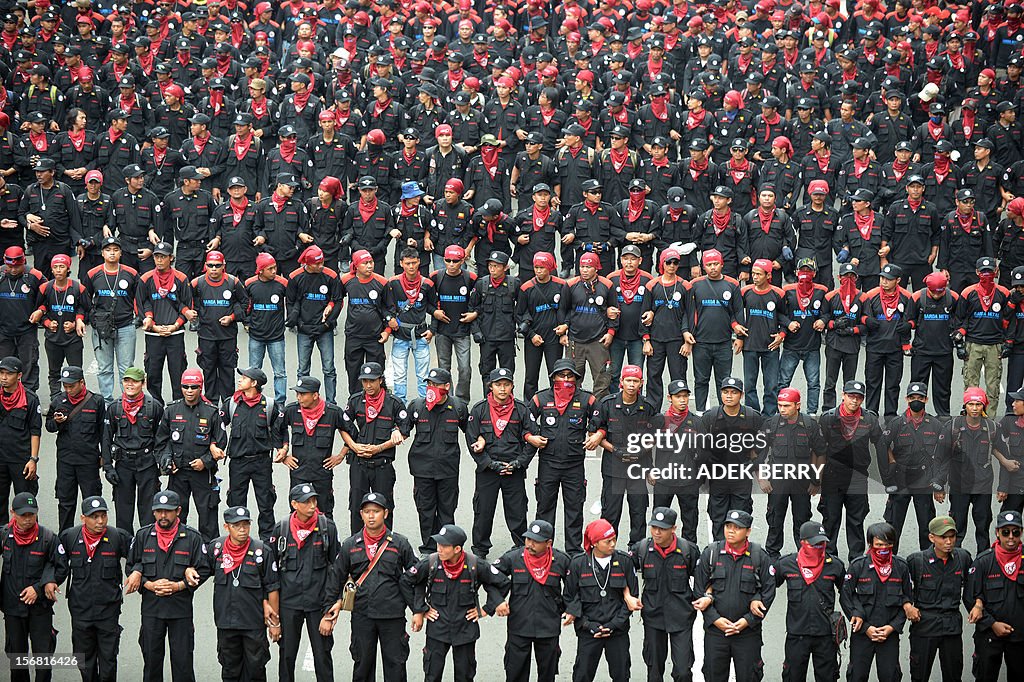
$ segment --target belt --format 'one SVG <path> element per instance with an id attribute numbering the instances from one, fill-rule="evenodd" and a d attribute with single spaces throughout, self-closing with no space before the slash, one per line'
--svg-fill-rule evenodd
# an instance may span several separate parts
<path id="1" fill-rule="evenodd" d="M 369 459 L 361 458 L 356 458 L 356 462 L 367 468 L 375 469 L 384 467 L 392 464 L 393 460 L 389 458 L 373 458 Z"/>
<path id="2" fill-rule="evenodd" d="M 184 248 L 188 247 L 197 246 L 205 247 L 206 242 L 203 240 L 178 240 L 178 248 Z"/>

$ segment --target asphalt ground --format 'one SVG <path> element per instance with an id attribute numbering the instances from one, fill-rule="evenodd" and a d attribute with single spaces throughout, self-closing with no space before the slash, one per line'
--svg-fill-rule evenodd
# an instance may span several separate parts
<path id="1" fill-rule="evenodd" d="M 213 584 L 206 584 L 195 596 L 195 670 L 198 681 L 220 679 L 212 605 Z M 138 641 L 140 625 L 140 596 L 127 595 L 120 620 L 123 630 L 119 663 L 120 679 L 141 679 L 142 659 Z M 486 618 L 481 625 L 482 637 L 477 644 L 478 680 L 503 680 L 503 661 L 507 625 L 496 618 Z M 765 680 L 781 680 L 785 638 L 785 595 L 780 592 L 762 627 Z M 396 464 L 398 479 L 396 490 L 396 531 L 409 536 L 415 548 L 419 543 L 412 493 L 412 480 L 406 464 L 408 445 L 401 447 Z M 57 522 L 56 500 L 53 496 L 55 443 L 53 435 L 44 432 L 41 451 L 40 476 L 41 523 L 55 529 Z M 472 527 L 473 463 L 464 446 L 460 454 L 462 489 L 455 521 L 467 530 Z M 348 616 L 343 614 L 334 634 L 335 677 L 339 680 L 351 679 L 351 661 L 348 649 L 350 630 Z M 586 523 L 599 516 L 600 462 L 594 457 L 586 462 L 589 483 L 585 508 Z M 647 671 L 642 659 L 642 626 L 638 613 L 631 620 L 631 680 L 646 680 Z M 558 680 L 569 680 L 576 651 L 576 637 L 569 627 L 562 633 Z M 55 627 L 59 631 L 57 653 L 72 653 L 70 617 L 62 601 L 55 608 Z M 421 655 L 425 634 L 410 632 L 409 680 L 423 679 Z M 342 534 L 347 533 L 348 523 L 344 502 L 347 498 L 347 472 L 341 469 L 335 479 L 335 495 L 339 501 L 337 515 Z M 762 543 L 768 530 L 765 519 L 766 495 L 754 495 L 754 525 L 750 539 Z M 288 473 L 281 465 L 275 466 L 274 480 L 278 493 L 277 514 L 280 519 L 287 513 Z M 881 519 L 886 497 L 879 483 L 873 483 L 866 525 Z M 500 510 L 495 521 L 493 558 L 512 543 Z M 296 680 L 315 680 L 307 642 L 305 638 L 300 651 L 301 669 L 296 672 Z M 710 540 L 710 522 L 706 514 L 706 495 L 701 496 L 698 539 L 702 549 Z M 904 548 L 913 552 L 917 529 L 913 512 L 909 513 L 903 532 Z M 970 679 L 973 627 L 965 625 L 964 645 L 965 679 Z M 86 379 L 90 389 L 96 390 L 96 367 L 89 342 L 85 354 Z M 694 679 L 701 680 L 703 630 L 695 626 L 696 665 Z M 336 364 L 339 368 L 339 385 L 344 387 L 343 334 L 336 336 Z M 287 360 L 290 386 L 294 380 L 296 363 L 294 338 L 289 334 Z M 908 678 L 909 641 L 905 632 L 900 645 L 904 676 Z M 954 404 L 963 391 L 963 384 L 958 361 L 953 383 Z M 272 644 L 272 660 L 268 667 L 268 679 L 277 679 L 278 651 Z M 81 679 L 75 670 L 57 670 L 53 678 L 59 681 Z M 239 335 L 240 364 L 247 364 L 247 343 L 244 330 Z M 144 342 L 140 333 L 137 340 L 136 365 L 142 365 Z M 190 364 L 194 364 L 195 336 L 190 334 L 187 342 Z M 471 381 L 473 403 L 482 398 L 479 381 Z M 806 396 L 804 375 L 798 370 L 794 385 Z M 967 535 L 967 549 L 976 555 L 972 527 Z M 520 387 L 524 371 L 519 356 L 515 383 Z M 528 487 L 530 519 L 536 508 L 531 486 Z M 795 551 L 788 530 L 783 553 Z M 839 556 L 845 559 L 847 553 L 844 538 L 839 539 Z M 45 386 L 39 394 L 44 410 L 49 401 Z M 909 359 L 904 360 L 904 387 L 909 381 Z M 562 536 L 560 506 L 556 532 L 556 543 Z M 607 669 L 602 663 L 597 679 L 608 679 Z M 732 369 L 740 376 L 742 362 L 736 357 Z M 319 357 L 313 357 L 314 376 L 319 376 Z M 453 679 L 452 664 L 449 658 L 445 679 Z M 224 466 L 222 490 L 227 491 L 228 475 Z M 939 514 L 948 512 L 948 503 L 936 505 Z M 843 676 L 849 659 L 848 650 L 843 652 Z M 250 491 L 249 506 L 255 517 L 255 500 Z M 932 679 L 940 680 L 937 661 Z M 533 463 L 528 481 L 532 481 L 537 463 Z M 110 488 L 104 480 L 104 494 L 109 498 Z M 170 669 L 165 659 L 166 679 L 170 680 Z M 271 375 L 269 358 L 263 369 Z M 619 526 L 626 534 L 628 519 Z M 0 671 L 0 679 L 6 678 L 9 671 Z M 863 376 L 863 355 L 858 376 Z M 584 387 L 590 387 L 590 377 L 585 378 Z M 45 378 L 45 357 L 41 360 Z M 473 367 L 476 376 L 475 348 Z"/>

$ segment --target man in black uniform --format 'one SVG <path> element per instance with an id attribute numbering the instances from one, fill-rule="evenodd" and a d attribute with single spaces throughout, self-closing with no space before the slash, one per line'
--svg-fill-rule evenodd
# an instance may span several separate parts
<path id="1" fill-rule="evenodd" d="M 140 272 L 149 271 L 153 266 L 154 247 L 160 240 L 159 210 L 161 203 L 159 198 L 151 191 L 144 187 L 144 171 L 137 163 L 123 167 L 122 172 L 126 185 L 113 192 L 108 207 L 106 223 L 104 231 L 107 236 L 117 236 L 125 251 L 122 257 L 122 263 Z"/>
<path id="2" fill-rule="evenodd" d="M 528 403 L 530 421 L 524 434 L 526 442 L 538 451 L 539 463 L 536 482 L 537 517 L 554 524 L 558 501 L 558 490 L 562 489 L 565 548 L 570 556 L 582 553 L 583 511 L 586 488 L 584 464 L 585 456 L 584 435 L 592 431 L 590 424 L 596 415 L 597 402 L 593 395 L 579 387 L 581 375 L 570 358 L 556 361 L 550 375 L 552 387 L 538 392 Z"/>
<path id="3" fill-rule="evenodd" d="M 153 515 L 149 504 L 159 487 L 159 475 L 156 458 L 156 435 L 164 410 L 163 405 L 144 390 L 146 373 L 137 367 L 129 367 L 124 373 L 122 381 L 123 391 L 121 399 L 109 405 L 105 413 L 103 437 L 100 441 L 104 476 L 114 489 L 114 498 L 118 528 L 133 532 L 132 517 L 136 507 L 136 489 L 138 489 L 138 519 L 141 527 Z"/>
<path id="4" fill-rule="evenodd" d="M 344 361 L 348 378 L 348 395 L 358 392 L 361 384 L 358 376 L 363 363 L 374 362 L 383 365 L 385 361 L 384 343 L 391 331 L 384 323 L 383 297 L 387 281 L 384 277 L 374 272 L 375 261 L 369 251 L 359 250 L 352 254 L 350 271 L 341 276 L 339 298 L 348 300 L 349 307 L 346 313 L 344 331 Z M 468 375 L 465 383 L 468 391 Z"/>
<path id="5" fill-rule="evenodd" d="M 391 504 L 382 494 L 371 492 L 363 497 L 360 508 L 364 528 L 342 542 L 340 550 L 329 575 L 328 594 L 335 600 L 321 622 L 321 633 L 331 633 L 342 608 L 345 585 L 351 581 L 357 585 L 352 614 L 350 652 L 353 659 L 352 682 L 374 682 L 379 644 L 385 682 L 399 682 L 406 679 L 406 666 L 410 650 L 406 629 L 405 611 L 413 604 L 412 588 L 400 578 L 417 560 L 409 540 L 404 536 L 389 529 L 385 523 Z"/>
<path id="6" fill-rule="evenodd" d="M 451 388 L 451 374 L 442 368 L 432 368 L 427 375 L 426 397 L 413 399 L 408 405 L 409 423 L 408 428 L 415 431 L 409 455 L 409 468 L 414 481 L 413 496 L 419 517 L 421 537 L 420 554 L 434 551 L 429 538 L 443 526 L 453 523 L 459 496 L 459 467 L 461 455 L 459 444 L 460 431 L 465 432 L 467 426 L 468 408 L 460 399 L 449 395 Z"/>
<path id="7" fill-rule="evenodd" d="M 46 281 L 40 271 L 34 268 L 27 268 L 24 249 L 20 246 L 11 246 L 4 251 L 4 267 L 0 274 L 0 356 L 17 356 L 26 371 L 25 384 L 32 391 L 39 390 L 39 354 L 38 327 L 29 319 L 40 305 L 40 287 Z"/>
<path id="8" fill-rule="evenodd" d="M 965 606 L 971 607 L 967 622 L 976 624 L 974 639 L 975 647 L 974 670 L 978 682 L 997 682 L 1005 658 L 1007 680 L 1021 679 L 1024 673 L 1024 599 L 1018 590 L 1021 573 L 1022 553 L 1021 534 L 1024 524 L 1018 511 L 1000 512 L 996 525 L 997 540 L 991 548 L 979 553 L 969 571 L 968 582 L 964 597 Z"/>
<path id="9" fill-rule="evenodd" d="M 887 523 L 875 523 L 867 528 L 868 553 L 852 560 L 845 576 L 839 600 L 851 626 L 850 659 L 847 678 L 849 682 L 868 682 L 873 659 L 879 680 L 897 680 L 902 678 L 899 651 L 899 638 L 907 619 L 904 609 L 912 603 L 910 571 L 905 560 L 894 553 L 893 548 L 896 537 L 895 529 Z"/>
<path id="10" fill-rule="evenodd" d="M 219 248 L 221 239 L 215 238 L 215 227 L 211 220 L 215 206 L 211 193 L 201 188 L 204 177 L 194 166 L 184 166 L 180 170 L 181 187 L 172 191 L 162 198 L 163 203 L 159 208 L 160 226 L 159 233 L 163 239 L 175 245 L 177 266 L 190 281 L 202 275 L 204 254 L 210 249 Z"/>
<path id="11" fill-rule="evenodd" d="M 218 251 L 210 251 L 205 258 L 205 275 L 195 277 L 191 282 L 193 305 L 187 316 L 197 325 L 198 338 L 197 363 L 205 376 L 206 396 L 214 406 L 226 408 L 233 388 L 233 376 L 238 364 L 238 323 L 245 321 L 248 303 L 242 282 L 234 275 L 225 272 L 225 255 Z"/>
<path id="12" fill-rule="evenodd" d="M 565 612 L 566 605 L 562 591 L 568 579 L 570 559 L 564 552 L 553 548 L 554 528 L 550 523 L 539 519 L 532 522 L 523 534 L 525 546 L 510 550 L 493 563 L 493 567 L 510 579 L 510 590 L 504 602 L 497 607 L 495 615 L 508 618 L 508 630 L 503 663 L 507 682 L 528 682 L 531 678 L 531 652 L 537 659 L 537 682 L 555 682 L 560 654 L 559 639 L 561 628 L 570 623 L 573 618 Z"/>
<path id="13" fill-rule="evenodd" d="M 692 628 L 698 611 L 692 606 L 695 599 L 691 584 L 700 556 L 700 551 L 695 544 L 677 535 L 677 513 L 669 507 L 654 507 L 650 521 L 650 536 L 631 545 L 629 554 L 639 575 L 643 577 L 642 610 L 644 629 L 643 659 L 648 669 L 648 682 L 661 682 L 665 671 L 665 664 L 671 648 L 673 680 L 691 680 L 694 661 L 693 638 Z"/>
<path id="14" fill-rule="evenodd" d="M 905 413 L 893 418 L 884 429 L 877 451 L 881 476 L 888 496 L 883 518 L 896 529 L 896 541 L 894 548 L 897 552 L 901 533 L 911 501 L 913 501 L 918 527 L 919 549 L 923 550 L 929 546 L 927 527 L 935 513 L 932 497 L 931 477 L 933 456 L 942 426 L 938 418 L 927 413 L 927 385 L 915 381 L 908 386 L 906 396 L 908 408 Z"/>
<path id="15" fill-rule="evenodd" d="M 954 349 L 951 333 L 955 326 L 954 320 L 959 294 L 948 287 L 948 278 L 942 272 L 932 272 L 924 277 L 924 286 L 913 293 L 914 328 L 913 353 L 911 359 L 911 381 L 930 385 L 935 401 L 936 415 L 948 417 L 950 413 L 951 385 L 954 365 L 953 354 Z"/>
<path id="16" fill-rule="evenodd" d="M 71 616 L 73 649 L 80 657 L 78 666 L 84 680 L 91 682 L 116 680 L 121 628 L 119 621 L 123 599 L 122 586 L 124 576 L 122 562 L 129 557 L 132 535 L 123 529 L 108 526 L 108 504 L 101 496 L 84 498 L 81 507 L 81 525 L 68 528 L 60 533 L 55 582 L 59 585 L 68 578 L 67 601 Z"/>
<path id="17" fill-rule="evenodd" d="M 775 564 L 775 584 L 778 589 L 784 582 L 787 586 L 786 639 L 782 679 L 794 682 L 806 682 L 808 665 L 812 663 L 816 682 L 833 682 L 839 678 L 839 649 L 834 634 L 835 601 L 843 582 L 845 568 L 841 560 L 827 552 L 828 539 L 824 533 L 824 527 L 816 521 L 808 521 L 800 526 L 798 551 L 781 557 Z"/>
<path id="18" fill-rule="evenodd" d="M 961 679 L 963 668 L 963 647 L 962 642 L 963 618 L 960 610 L 970 573 L 971 557 L 967 550 L 955 547 L 957 531 L 954 520 L 948 516 L 938 516 L 928 522 L 927 530 L 931 548 L 910 554 L 907 559 L 912 585 L 913 604 L 903 606 L 905 614 L 910 622 L 910 676 L 912 682 L 925 682 L 930 679 L 935 657 L 938 653 L 943 682 Z"/>
<path id="19" fill-rule="evenodd" d="M 37 494 L 39 486 L 37 469 L 42 425 L 41 408 L 37 395 L 22 384 L 22 363 L 16 357 L 8 356 L 0 360 L 0 443 L 4 443 L 3 457 L 0 461 L 0 526 L 9 520 L 7 505 L 12 486 L 15 494 L 23 492 Z"/>
<path id="20" fill-rule="evenodd" d="M 32 247 L 34 260 L 47 280 L 53 277 L 50 263 L 53 256 L 59 253 L 69 255 L 73 244 L 77 244 L 82 237 L 81 213 L 73 191 L 66 183 L 56 181 L 54 174 L 55 166 L 52 159 L 42 158 L 37 161 L 33 167 L 37 181 L 28 185 L 19 207 L 19 221 L 26 229 L 27 243 Z"/>
<path id="21" fill-rule="evenodd" d="M 319 634 L 320 621 L 332 605 L 328 588 L 330 568 L 338 556 L 339 546 L 337 528 L 331 519 L 318 511 L 318 495 L 313 483 L 301 483 L 291 488 L 289 496 L 292 513 L 276 525 L 270 543 L 275 550 L 280 586 L 279 594 L 281 635 L 278 679 L 283 682 L 294 682 L 295 668 L 304 625 L 309 638 L 317 681 L 334 682 L 332 656 L 333 636 Z"/>
<path id="22" fill-rule="evenodd" d="M 102 397 L 89 391 L 86 387 L 83 370 L 75 366 L 67 366 L 61 371 L 60 380 L 65 390 L 53 398 L 44 423 L 48 432 L 56 433 L 57 469 L 55 493 L 58 503 L 60 530 L 64 531 L 74 525 L 74 511 L 78 490 L 81 489 L 83 498 L 101 495 L 102 489 L 99 475 L 100 467 L 100 440 L 103 434 L 105 404 Z"/>
<path id="23" fill-rule="evenodd" d="M 195 590 L 211 576 L 212 567 L 200 533 L 179 520 L 181 506 L 178 494 L 171 490 L 162 490 L 151 500 L 155 523 L 142 527 L 133 537 L 128 564 L 132 570 L 125 584 L 126 593 L 142 592 L 140 642 L 144 662 L 143 679 L 147 682 L 157 682 L 163 678 L 165 648 L 169 643 L 172 677 L 184 680 L 193 678 L 194 627 L 193 600 Z"/>
<path id="24" fill-rule="evenodd" d="M 301 483 L 314 483 L 317 487 L 318 498 L 323 501 L 318 506 L 326 516 L 332 519 L 335 501 L 333 486 L 334 469 L 344 461 L 344 452 L 334 453 L 334 431 L 343 432 L 343 417 L 341 409 L 336 405 L 327 403 L 320 394 L 321 383 L 317 378 L 307 376 L 300 378 L 292 390 L 296 391 L 296 401 L 284 407 L 284 427 L 288 432 L 288 438 L 283 438 L 274 462 L 282 463 L 289 469 L 290 485 L 295 486 Z"/>
<path id="25" fill-rule="evenodd" d="M 162 472 L 168 475 L 167 488 L 177 493 L 181 499 L 181 522 L 187 523 L 190 505 L 189 495 L 195 500 L 199 520 L 197 525 L 206 543 L 217 537 L 217 510 L 220 498 L 219 480 L 217 476 L 218 460 L 223 459 L 227 439 L 217 407 L 209 402 L 203 394 L 203 376 L 200 371 L 189 369 L 181 377 L 182 399 L 170 403 L 165 407 L 157 432 L 155 452 Z"/>
<path id="26" fill-rule="evenodd" d="M 379 492 L 392 501 L 396 476 L 393 464 L 397 448 L 409 434 L 408 413 L 403 403 L 387 389 L 383 379 L 383 368 L 379 364 L 370 362 L 363 365 L 359 375 L 364 390 L 350 396 L 342 415 L 341 433 L 348 450 L 346 459 L 350 469 L 349 504 L 352 532 L 357 532 L 362 524 L 358 506 L 363 496 L 370 492 Z M 394 509 L 391 509 L 389 524 L 394 522 Z"/>
<path id="27" fill-rule="evenodd" d="M 779 413 L 767 419 L 760 429 L 765 447 L 760 461 L 770 466 L 779 465 L 784 466 L 819 465 L 824 464 L 826 445 L 816 420 L 801 411 L 801 394 L 796 388 L 789 387 L 780 389 L 777 402 Z M 811 519 L 811 496 L 819 493 L 820 478 L 812 473 L 810 478 L 804 476 L 784 475 L 776 480 L 759 480 L 760 489 L 769 495 L 766 515 L 769 527 L 764 548 L 773 560 L 779 558 L 784 544 L 786 509 L 792 504 L 793 535 L 796 546 L 800 546 L 799 531 L 803 524 Z"/>
<path id="28" fill-rule="evenodd" d="M 249 512 L 244 506 L 232 506 L 224 511 L 224 528 L 228 533 L 207 544 L 205 551 L 211 560 L 214 586 L 213 603 L 214 619 L 217 630 L 217 644 L 218 660 L 222 668 L 222 681 L 250 680 L 256 682 L 267 680 L 266 665 L 271 659 L 267 631 L 276 642 L 280 638 L 278 565 L 274 558 L 272 546 L 250 536 L 251 520 Z"/>
<path id="29" fill-rule="evenodd" d="M 558 303 L 569 295 L 565 280 L 555 276 L 557 269 L 554 256 L 551 252 L 540 252 L 533 255 L 532 263 L 534 277 L 522 283 L 517 297 L 516 314 L 518 329 L 524 340 L 523 348 L 525 369 L 524 397 L 529 398 L 537 392 L 542 361 L 549 372 L 563 353 L 559 337 L 555 330 L 567 322 L 567 310 Z M 526 277 L 521 269 L 521 277 Z"/>
<path id="30" fill-rule="evenodd" d="M 412 630 L 418 632 L 423 629 L 424 620 L 428 620 L 423 669 L 425 682 L 441 682 L 448 652 L 452 650 L 456 680 L 473 680 L 476 672 L 475 645 L 480 636 L 479 620 L 494 613 L 508 589 L 508 580 L 494 567 L 484 564 L 474 555 L 466 553 L 463 548 L 467 539 L 466 532 L 459 527 L 449 523 L 432 537 L 439 551 L 422 558 L 404 573 L 403 579 L 413 590 L 413 609 Z M 482 586 L 487 594 L 487 602 L 480 607 L 478 591 Z"/>
<path id="31" fill-rule="evenodd" d="M 775 570 L 768 555 L 760 546 L 749 542 L 750 527 L 753 521 L 752 516 L 742 509 L 733 509 L 726 514 L 724 528 L 725 539 L 712 542 L 702 553 L 695 574 L 694 593 L 700 597 L 692 605 L 703 612 L 705 635 L 703 674 L 708 682 L 726 682 L 729 678 L 730 662 L 735 664 L 736 682 L 753 682 L 762 678 L 764 665 L 761 655 L 762 640 L 761 629 L 762 622 L 775 597 L 776 586 L 774 578 Z"/>
<path id="32" fill-rule="evenodd" d="M 472 317 L 473 338 L 479 346 L 479 370 L 483 383 L 483 392 L 487 391 L 487 379 L 494 368 L 501 367 L 515 371 L 516 359 L 516 300 L 520 285 L 519 279 L 507 273 L 510 258 L 508 254 L 501 251 L 494 251 L 488 256 L 486 265 L 489 276 L 477 278 L 470 292 L 468 309 Z"/>
<path id="33" fill-rule="evenodd" d="M 226 452 L 230 459 L 229 468 L 230 487 L 226 501 L 229 507 L 244 506 L 251 481 L 259 510 L 259 537 L 264 540 L 270 537 L 275 523 L 273 509 L 277 499 L 272 473 L 272 453 L 276 456 L 287 441 L 288 434 L 281 406 L 263 394 L 263 388 L 267 382 L 267 375 L 258 368 L 237 369 L 239 377 L 236 390 L 230 401 L 226 415 L 231 426 Z"/>
<path id="34" fill-rule="evenodd" d="M 30 654 L 37 656 L 55 653 L 57 631 L 53 627 L 53 608 L 57 589 L 56 566 L 59 556 L 56 534 L 38 524 L 38 503 L 34 493 L 22 492 L 15 495 L 10 508 L 13 518 L 10 524 L 0 528 L 0 546 L 3 558 L 3 570 L 0 576 L 0 610 L 4 614 L 6 650 L 8 655 L 20 654 L 24 656 Z M 30 675 L 27 669 L 9 671 L 12 682 L 29 682 Z M 35 679 L 39 682 L 48 682 L 52 676 L 50 669 L 39 669 Z M 4 515 L 7 506 L 4 500 Z"/>
<path id="35" fill-rule="evenodd" d="M 478 556 L 485 560 L 492 546 L 491 535 L 499 491 L 502 495 L 506 524 L 511 534 L 514 546 L 522 546 L 526 526 L 527 501 L 526 488 L 526 471 L 536 451 L 523 437 L 529 426 L 529 412 L 526 404 L 513 397 L 514 378 L 512 372 L 504 367 L 492 371 L 489 377 L 489 391 L 485 399 L 475 404 L 469 413 L 465 430 L 466 438 L 470 453 L 476 463 L 476 480 L 474 498 L 474 523 L 472 531 L 472 550 Z"/>

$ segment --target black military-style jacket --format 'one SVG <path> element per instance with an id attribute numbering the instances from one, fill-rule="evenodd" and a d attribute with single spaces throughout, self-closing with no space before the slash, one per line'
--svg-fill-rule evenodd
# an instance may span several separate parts
<path id="1" fill-rule="evenodd" d="M 843 584 L 845 569 L 843 562 L 835 556 L 826 554 L 822 570 L 818 577 L 808 585 L 797 562 L 797 553 L 792 553 L 778 559 L 774 567 L 775 584 L 778 589 L 785 582 L 787 589 L 786 633 L 790 635 L 815 637 L 830 636 L 832 632 L 831 617 L 836 605 L 836 598 Z"/>
<path id="2" fill-rule="evenodd" d="M 710 593 L 715 599 L 704 612 L 704 629 L 715 634 L 719 632 L 713 623 L 722 616 L 734 622 L 744 617 L 750 630 L 760 629 L 763 618 L 753 614 L 750 609 L 751 602 L 758 599 L 764 604 L 766 612 L 771 606 L 776 594 L 775 570 L 768 555 L 760 545 L 751 542 L 742 556 L 734 557 L 727 551 L 725 541 L 715 541 L 704 550 L 697 565 L 694 586 L 694 590 L 698 597 Z"/>
<path id="3" fill-rule="evenodd" d="M 841 606 L 848 618 L 861 617 L 865 625 L 853 635 L 866 637 L 867 626 L 882 627 L 887 625 L 894 628 L 896 634 L 901 634 L 907 619 L 903 608 L 904 604 L 912 601 L 910 572 L 905 559 L 894 554 L 892 558 L 891 573 L 886 581 L 882 582 L 869 556 L 860 556 L 852 561 L 845 576 L 840 595 Z"/>
<path id="4" fill-rule="evenodd" d="M 222 446 L 226 445 L 226 437 L 221 424 L 218 407 L 201 398 L 195 405 L 190 405 L 182 399 L 169 403 L 164 409 L 157 432 L 155 449 L 163 471 L 170 472 L 173 467 L 180 471 L 191 468 L 189 463 L 196 459 L 200 459 L 211 474 L 217 470 L 217 464 L 210 451 L 211 445 Z"/>
<path id="5" fill-rule="evenodd" d="M 279 590 L 280 586 L 277 567 L 272 548 L 256 538 L 249 538 L 249 546 L 239 565 L 225 554 L 224 548 L 230 536 L 223 536 L 207 544 L 205 550 L 212 564 L 213 598 L 215 626 L 222 629 L 264 631 L 264 620 L 263 601 L 271 593 Z"/>
<path id="6" fill-rule="evenodd" d="M 378 542 L 376 552 L 387 543 L 373 570 L 357 588 L 353 614 L 372 619 L 385 619 L 404 618 L 406 610 L 413 606 L 413 587 L 402 579 L 403 574 L 416 563 L 417 557 L 409 541 L 404 535 L 388 530 L 384 539 Z M 340 599 L 345 583 L 349 580 L 356 583 L 373 561 L 367 548 L 364 533 L 361 531 L 344 540 L 330 571 L 327 586 L 329 603 Z"/>
<path id="7" fill-rule="evenodd" d="M 561 631 L 561 617 L 566 607 L 563 591 L 568 577 L 570 560 L 567 554 L 552 547 L 552 560 L 548 572 L 539 580 L 530 573 L 525 561 L 526 548 L 513 548 L 492 563 L 495 568 L 509 578 L 510 589 L 507 598 L 509 605 L 508 628 L 519 637 L 536 638 L 558 637 Z"/>
<path id="8" fill-rule="evenodd" d="M 57 549 L 56 582 L 60 585 L 68 578 L 69 583 L 66 591 L 69 611 L 76 621 L 98 622 L 119 617 L 123 600 L 122 584 L 124 579 L 123 562 L 129 557 L 132 536 L 128 531 L 109 525 L 90 558 L 82 533 L 82 525 L 69 528 L 60 533 L 58 540 L 61 546 Z"/>
<path id="9" fill-rule="evenodd" d="M 628 634 L 630 613 L 624 599 L 624 591 L 627 587 L 633 596 L 640 592 L 633 560 L 627 553 L 615 549 L 608 559 L 608 566 L 603 566 L 589 553 L 579 554 L 571 559 L 564 592 L 566 604 L 565 611 L 575 617 L 574 624 L 578 637 L 591 637 L 602 627 L 608 628 L 614 636 Z"/>
<path id="10" fill-rule="evenodd" d="M 128 563 L 131 573 L 137 572 L 141 573 L 142 612 L 149 616 L 170 619 L 191 619 L 193 615 L 193 594 L 211 576 L 212 568 L 209 555 L 200 532 L 178 521 L 177 532 L 167 552 L 159 547 L 155 523 L 145 526 L 136 532 L 130 551 Z M 164 597 L 159 596 L 145 588 L 146 583 L 162 579 L 186 583 L 186 589 Z M 185 580 L 185 570 L 191 567 L 199 573 L 199 585 L 194 587 Z"/>
<path id="11" fill-rule="evenodd" d="M 690 630 L 696 618 L 696 612 L 691 603 L 697 598 L 691 585 L 700 557 L 700 551 L 694 543 L 677 536 L 674 540 L 674 547 L 663 556 L 652 538 L 648 537 L 631 546 L 628 553 L 639 575 L 643 580 L 642 600 L 644 607 L 642 614 L 644 625 L 663 631 L 678 632 Z"/>
<path id="12" fill-rule="evenodd" d="M 417 398 L 409 403 L 407 411 L 409 415 L 409 427 L 413 432 L 413 441 L 409 456 L 410 473 L 415 477 L 441 480 L 458 478 L 460 457 L 459 437 L 461 432 L 465 432 L 468 420 L 468 410 L 466 404 L 450 394 L 444 401 L 435 405 L 433 409 L 428 409 L 426 398 Z"/>
<path id="13" fill-rule="evenodd" d="M 920 621 L 910 624 L 911 634 L 925 636 L 938 636 L 960 635 L 963 629 L 964 618 L 960 608 L 966 598 L 965 589 L 968 583 L 972 561 L 970 553 L 965 549 L 957 547 L 952 550 L 950 557 L 944 561 L 937 557 L 933 548 L 910 554 L 906 560 L 909 568 L 912 587 L 913 605 L 920 610 Z"/>
<path id="14" fill-rule="evenodd" d="M 317 520 L 313 530 L 303 541 L 300 548 L 298 539 L 290 530 L 291 514 L 276 524 L 269 543 L 276 557 L 280 589 L 280 608 L 325 614 L 332 604 L 328 587 L 330 568 L 338 556 L 339 544 L 337 528 L 333 520 L 317 511 Z"/>
<path id="15" fill-rule="evenodd" d="M 105 413 L 105 400 L 98 394 L 87 391 L 81 400 L 85 403 L 72 404 L 66 392 L 59 393 L 52 401 L 46 415 L 45 426 L 47 431 L 57 434 L 56 441 L 58 457 L 63 464 L 79 466 L 84 465 L 98 466 L 100 459 L 100 440 L 102 436 Z M 62 412 L 68 419 L 61 423 L 56 422 L 54 415 Z"/>
<path id="16" fill-rule="evenodd" d="M 933 455 L 943 424 L 937 417 L 925 413 L 920 424 L 916 425 L 912 422 L 908 414 L 899 415 L 890 420 L 883 431 L 878 446 L 879 467 L 885 486 L 898 486 L 901 492 L 931 492 L 932 468 Z M 891 452 L 894 461 L 890 462 L 887 455 Z"/>
<path id="17" fill-rule="evenodd" d="M 0 570 L 0 609 L 6 617 L 26 617 L 33 615 L 52 614 L 53 602 L 46 598 L 44 588 L 47 583 L 56 583 L 56 571 L 59 558 L 59 548 L 56 535 L 45 527 L 38 525 L 35 539 L 27 545 L 17 545 L 12 528 L 8 525 L 0 529 L 0 550 L 2 554 L 2 566 Z M 21 601 L 21 591 L 30 586 L 34 588 L 38 598 L 34 604 L 28 605 Z"/>

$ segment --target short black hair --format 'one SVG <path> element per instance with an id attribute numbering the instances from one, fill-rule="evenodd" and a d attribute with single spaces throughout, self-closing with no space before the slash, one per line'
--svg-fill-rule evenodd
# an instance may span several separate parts
<path id="1" fill-rule="evenodd" d="M 869 544 L 877 539 L 890 544 L 895 544 L 897 536 L 895 529 L 891 524 L 885 522 L 873 523 L 867 528 L 866 537 Z"/>
<path id="2" fill-rule="evenodd" d="M 399 261 L 404 260 L 408 258 L 412 258 L 419 259 L 420 255 L 416 248 L 408 247 L 404 247 L 400 253 Z"/>

